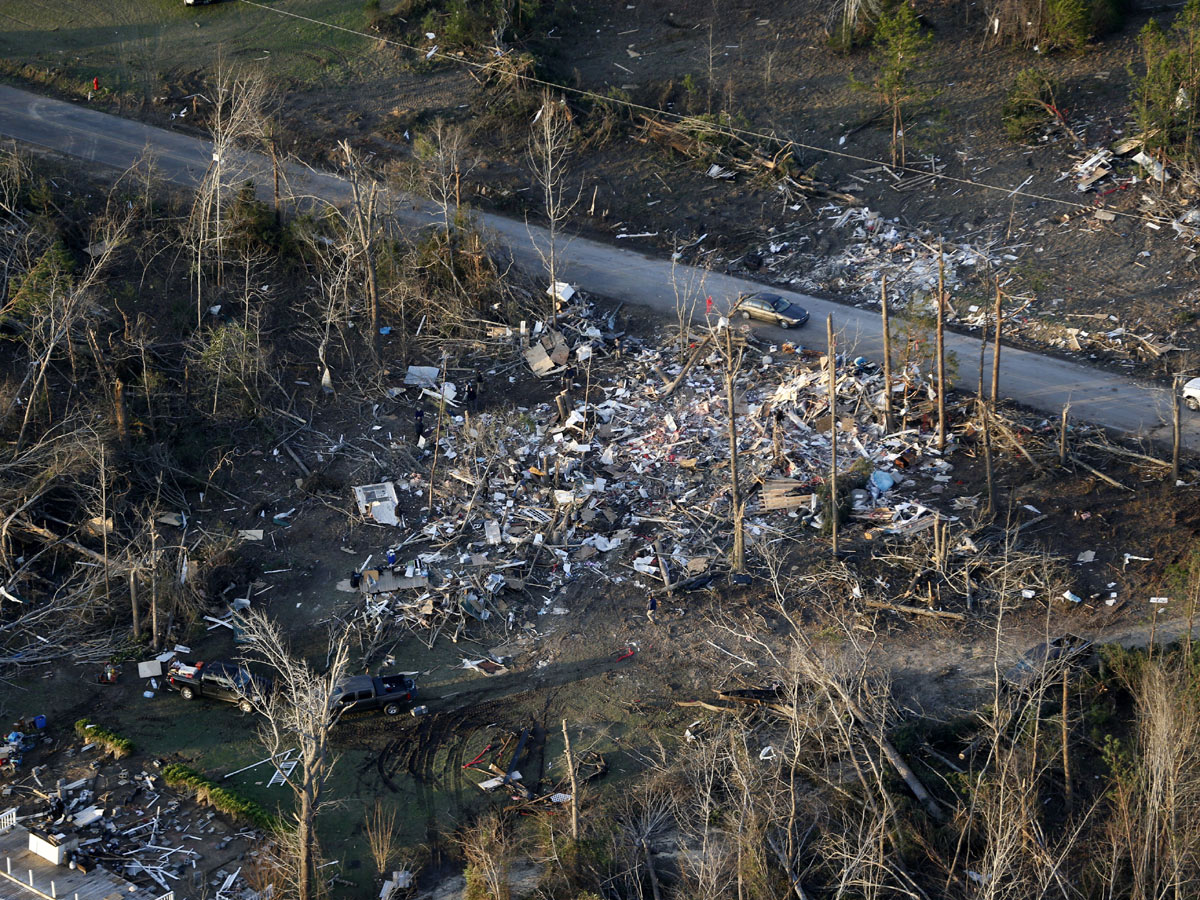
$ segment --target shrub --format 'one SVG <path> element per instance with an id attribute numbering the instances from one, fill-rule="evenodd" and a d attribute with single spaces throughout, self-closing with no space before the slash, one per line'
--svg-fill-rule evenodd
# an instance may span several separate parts
<path id="1" fill-rule="evenodd" d="M 92 723 L 85 717 L 76 721 L 74 726 L 75 734 L 85 741 L 97 744 L 112 754 L 114 758 L 120 759 L 130 755 L 134 749 L 134 745 L 132 741 L 113 732 Z"/>
<path id="2" fill-rule="evenodd" d="M 1089 0 L 1046 0 L 1041 39 L 1041 50 L 1048 51 L 1053 49 L 1080 50 L 1084 48 L 1093 35 L 1091 5 Z"/>
<path id="3" fill-rule="evenodd" d="M 166 784 L 173 788 L 191 790 L 199 803 L 210 805 L 237 820 L 248 822 L 265 831 L 278 831 L 282 826 L 280 819 L 267 811 L 258 803 L 217 785 L 200 773 L 182 764 L 170 764 L 163 769 L 163 776 Z"/>
<path id="4" fill-rule="evenodd" d="M 253 181 L 246 181 L 229 204 L 227 211 L 227 221 L 230 243 L 232 247 L 248 255 L 264 252 L 278 254 L 282 251 L 284 232 L 268 204 L 258 199 Z"/>
<path id="5" fill-rule="evenodd" d="M 1113 31 L 1121 25 L 1128 0 L 1000 0 L 994 13 L 989 16 L 986 23 L 988 40 L 1007 46 L 1018 46 L 1044 54 L 1055 50 L 1082 51 L 1092 39 Z"/>
<path id="6" fill-rule="evenodd" d="M 1013 141 L 1022 141 L 1055 117 L 1053 110 L 1059 109 L 1055 98 L 1056 85 L 1053 80 L 1037 69 L 1029 68 L 1018 73 L 1002 108 L 1002 121 L 1007 136 Z"/>

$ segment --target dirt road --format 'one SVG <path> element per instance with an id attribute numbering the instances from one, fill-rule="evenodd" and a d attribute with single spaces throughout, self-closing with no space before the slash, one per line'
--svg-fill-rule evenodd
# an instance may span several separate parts
<path id="1" fill-rule="evenodd" d="M 202 140 L 0 85 L 0 135 L 116 170 L 127 168 L 148 151 L 163 178 L 183 186 L 196 185 L 203 177 L 212 157 L 211 145 Z M 1007 347 L 1001 356 L 1001 394 L 1053 417 L 1069 401 L 1074 417 L 1134 436 L 1170 442 L 1171 401 L 1170 389 L 1092 367 Z M 670 262 L 583 238 L 574 238 L 566 249 L 565 277 L 586 290 L 646 306 L 673 316 L 675 303 Z M 873 357 L 881 352 L 881 329 L 877 314 L 831 301 L 771 288 L 810 310 L 813 320 L 803 331 L 789 332 L 764 326 L 760 329 L 773 340 L 787 338 L 823 347 L 823 320 L 832 313 L 845 352 Z M 541 267 L 535 244 L 547 236 L 539 227 L 481 211 L 475 215 L 482 228 L 522 266 L 535 270 Z M 294 196 L 315 197 L 340 205 L 349 201 L 349 184 L 338 176 L 290 163 L 284 176 Z M 960 380 L 967 389 L 974 383 L 980 343 L 967 335 L 947 334 L 947 348 L 960 356 Z M 432 223 L 434 211 L 427 202 L 403 195 L 391 195 L 395 216 L 405 226 L 420 227 Z M 271 165 L 265 157 L 249 153 L 225 164 L 269 192 Z M 719 303 L 762 286 L 746 280 L 714 273 L 708 276 L 705 289 Z M 1200 417 L 1185 412 L 1183 441 L 1187 447 L 1200 451 Z"/>

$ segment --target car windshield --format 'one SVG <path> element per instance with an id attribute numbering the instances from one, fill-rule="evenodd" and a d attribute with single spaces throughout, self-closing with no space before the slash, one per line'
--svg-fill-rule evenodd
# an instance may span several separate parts
<path id="1" fill-rule="evenodd" d="M 772 306 L 775 311 L 781 312 L 787 309 L 789 305 L 787 301 L 781 298 L 775 298 L 772 302 Z"/>

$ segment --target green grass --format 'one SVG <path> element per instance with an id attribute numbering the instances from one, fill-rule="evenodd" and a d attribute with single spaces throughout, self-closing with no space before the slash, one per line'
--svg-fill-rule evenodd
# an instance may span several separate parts
<path id="1" fill-rule="evenodd" d="M 94 0 L 0 0 L 0 55 L 10 67 L 26 65 L 50 71 L 86 92 L 93 77 L 100 77 L 101 88 L 139 96 L 161 96 L 166 86 L 190 84 L 195 89 L 194 74 L 209 70 L 221 54 L 229 63 L 257 63 L 266 67 L 277 85 L 293 88 L 352 81 L 359 77 L 359 65 L 374 45 L 369 40 L 231 0 L 207 6 L 188 7 L 180 0 L 99 3 Z M 273 0 L 269 6 L 362 31 L 368 21 L 363 3 L 349 0 Z"/>

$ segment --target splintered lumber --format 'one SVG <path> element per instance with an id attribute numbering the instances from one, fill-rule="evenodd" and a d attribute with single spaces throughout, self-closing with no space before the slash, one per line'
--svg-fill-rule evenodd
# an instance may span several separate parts
<path id="1" fill-rule="evenodd" d="M 763 483 L 761 494 L 761 509 L 768 510 L 791 509 L 806 506 L 810 504 L 814 495 L 810 493 L 798 493 L 806 487 L 805 483 L 795 479 L 774 479 Z"/>
<path id="2" fill-rule="evenodd" d="M 964 621 L 967 617 L 962 613 L 937 610 L 902 604 L 893 604 L 880 601 L 867 600 L 864 605 L 869 608 L 903 613 L 957 621 Z"/>
<path id="3" fill-rule="evenodd" d="M 683 381 L 686 375 L 699 359 L 701 355 L 712 339 L 712 334 L 708 333 L 696 346 L 693 352 L 684 365 L 674 381 L 667 385 L 659 395 L 660 399 L 665 399 L 671 395 Z"/>
<path id="4" fill-rule="evenodd" d="M 663 554 L 659 539 L 655 538 L 653 545 L 660 570 L 662 579 L 668 595 L 673 594 L 674 588 L 670 580 L 666 560 Z"/>
<path id="5" fill-rule="evenodd" d="M 1068 454 L 1068 458 L 1077 465 L 1114 487 L 1126 491 L 1133 492 L 1133 489 L 1126 486 L 1092 466 L 1084 462 L 1073 454 Z"/>

